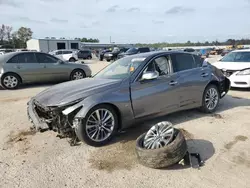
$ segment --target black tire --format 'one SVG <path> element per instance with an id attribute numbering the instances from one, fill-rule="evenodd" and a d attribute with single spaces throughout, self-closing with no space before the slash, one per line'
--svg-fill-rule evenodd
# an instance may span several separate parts
<path id="1" fill-rule="evenodd" d="M 78 80 L 76 79 L 75 79 L 74 75 L 77 73 L 81 73 L 83 75 L 82 79 L 87 77 L 86 76 L 86 75 L 84 71 L 80 69 L 76 69 L 74 70 L 73 70 L 70 76 L 70 80 Z"/>
<path id="2" fill-rule="evenodd" d="M 93 58 L 90 56 L 88 56 L 89 61 L 91 59 Z"/>
<path id="3" fill-rule="evenodd" d="M 148 167 L 157 169 L 164 168 L 168 167 L 177 163 L 183 159 L 187 151 L 187 146 L 186 141 L 183 135 L 179 130 L 175 129 L 175 136 L 173 141 L 169 144 L 164 147 L 157 149 L 145 149 L 143 146 L 144 136 L 145 138 L 146 133 L 142 134 L 136 141 L 136 155 L 139 162 L 141 164 Z"/>
<path id="4" fill-rule="evenodd" d="M 71 57 L 69 60 L 69 62 L 75 62 L 77 60 L 75 58 Z"/>
<path id="5" fill-rule="evenodd" d="M 209 84 L 204 91 L 202 101 L 202 105 L 200 109 L 201 112 L 206 113 L 211 113 L 215 112 L 217 108 L 220 101 L 220 94 L 217 86 L 213 84 Z M 216 90 L 218 97 L 218 101 L 215 107 L 216 108 L 210 109 L 208 108 L 206 104 L 205 99 L 207 92 L 212 88 L 214 88 Z"/>
<path id="6" fill-rule="evenodd" d="M 107 62 L 110 62 L 112 60 L 107 60 Z"/>
<path id="7" fill-rule="evenodd" d="M 17 89 L 20 85 L 21 81 L 20 77 L 16 74 L 14 73 L 8 73 L 4 75 L 1 79 L 1 84 L 3 88 L 11 90 L 13 89 Z M 9 87 L 9 86 L 5 84 L 4 80 L 6 77 L 10 77 L 17 81 L 17 84 L 13 87 Z"/>
<path id="8" fill-rule="evenodd" d="M 114 136 L 117 132 L 118 126 L 118 117 L 116 112 L 111 106 L 107 105 L 98 105 L 90 110 L 87 114 L 85 118 L 85 119 L 82 120 L 81 126 L 79 126 L 75 128 L 75 132 L 79 140 L 80 140 L 91 146 L 98 147 L 104 146 L 105 145 L 110 142 L 110 141 Z M 113 131 L 109 137 L 103 141 L 99 142 L 94 141 L 90 138 L 89 137 L 86 132 L 86 122 L 89 117 L 92 113 L 93 112 L 98 109 L 106 109 L 110 111 L 113 114 L 114 118 L 114 127 Z"/>

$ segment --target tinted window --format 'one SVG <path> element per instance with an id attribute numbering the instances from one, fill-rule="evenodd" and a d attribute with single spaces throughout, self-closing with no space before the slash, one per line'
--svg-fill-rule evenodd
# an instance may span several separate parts
<path id="1" fill-rule="evenodd" d="M 149 52 L 150 51 L 149 48 L 139 48 L 139 51 L 142 52 Z"/>
<path id="2" fill-rule="evenodd" d="M 24 53 L 16 56 L 18 56 L 18 62 L 21 63 L 37 63 L 37 61 L 36 61 L 34 53 Z"/>
<path id="3" fill-rule="evenodd" d="M 7 63 L 18 63 L 18 58 L 19 57 L 15 56 L 11 58 Z"/>
<path id="4" fill-rule="evenodd" d="M 172 60 L 173 71 L 176 72 L 182 71 L 194 68 L 196 67 L 195 64 L 194 60 L 192 55 L 188 54 L 174 54 L 171 56 Z"/>
<path id="5" fill-rule="evenodd" d="M 62 54 L 70 54 L 74 52 L 71 51 L 62 51 Z"/>
<path id="6" fill-rule="evenodd" d="M 59 51 L 55 52 L 55 55 L 59 55 L 62 54 L 62 51 Z"/>
<path id="7" fill-rule="evenodd" d="M 58 62 L 58 59 L 52 56 L 47 54 L 37 53 L 36 56 L 38 62 L 41 63 L 54 63 Z"/>
<path id="8" fill-rule="evenodd" d="M 239 53 L 234 53 L 236 54 L 235 58 L 235 62 L 250 62 L 250 53 L 248 52 L 237 52 Z"/>

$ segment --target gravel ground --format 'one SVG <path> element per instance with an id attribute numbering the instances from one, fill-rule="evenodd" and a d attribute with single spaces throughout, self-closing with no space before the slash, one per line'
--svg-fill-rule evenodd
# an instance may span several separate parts
<path id="1" fill-rule="evenodd" d="M 29 98 L 51 85 L 33 85 L 31 86 L 24 86 L 16 91 L 12 91 L 0 90 L 0 117 L 1 121 L 0 126 L 0 136 L 1 140 L 0 145 L 0 187 L 8 188 L 13 187 L 37 188 L 52 187 L 167 187 L 175 188 L 180 187 L 190 188 L 197 187 L 213 188 L 230 187 L 239 187 L 244 188 L 250 187 L 250 136 L 250 123 L 249 119 L 250 109 L 250 90 L 231 90 L 225 98 L 221 100 L 219 108 L 215 114 L 209 115 L 202 114 L 196 110 L 192 110 L 176 113 L 150 121 L 144 122 L 131 128 L 118 136 L 110 145 L 100 148 L 91 147 L 84 144 L 73 147 L 70 146 L 66 139 L 59 139 L 54 132 L 35 133 L 28 130 L 31 125 L 26 116 L 26 104 Z M 168 169 L 158 170 L 147 168 L 138 164 L 134 153 L 135 143 L 135 139 L 141 134 L 146 131 L 151 124 L 163 120 L 170 120 L 176 127 L 185 129 L 187 133 L 188 144 L 191 151 L 199 152 L 206 163 L 200 170 L 179 166 L 175 166 Z M 89 66 L 95 72 L 107 65 L 107 62 L 98 62 L 88 61 Z"/>

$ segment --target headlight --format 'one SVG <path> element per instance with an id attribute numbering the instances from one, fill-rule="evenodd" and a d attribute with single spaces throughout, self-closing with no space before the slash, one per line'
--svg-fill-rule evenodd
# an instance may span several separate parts
<path id="1" fill-rule="evenodd" d="M 244 70 L 243 70 L 236 74 L 239 75 L 250 75 L 250 69 L 246 69 Z"/>

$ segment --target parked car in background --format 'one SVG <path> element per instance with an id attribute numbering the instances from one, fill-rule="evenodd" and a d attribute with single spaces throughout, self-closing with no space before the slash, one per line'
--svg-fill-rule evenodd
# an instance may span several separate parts
<path id="1" fill-rule="evenodd" d="M 221 54 L 221 56 L 224 56 L 230 52 L 234 50 L 228 49 L 224 49 Z"/>
<path id="2" fill-rule="evenodd" d="M 74 62 L 78 60 L 77 50 L 56 50 L 49 53 L 55 56 L 64 61 Z"/>
<path id="3" fill-rule="evenodd" d="M 148 47 L 142 47 L 138 48 L 131 48 L 126 51 L 127 52 L 121 53 L 118 55 L 118 59 L 128 56 L 133 55 L 140 53 L 143 53 L 150 52 L 150 48 Z"/>
<path id="4" fill-rule="evenodd" d="M 49 54 L 37 52 L 13 52 L 0 56 L 0 74 L 1 84 L 4 88 L 9 89 L 16 89 L 20 84 L 25 83 L 47 82 L 58 81 L 76 80 L 91 76 L 91 70 L 87 65 L 65 62 L 54 56 Z"/>
<path id="5" fill-rule="evenodd" d="M 102 61 L 103 61 L 104 57 L 105 52 L 106 53 L 113 52 L 111 50 L 107 49 L 103 50 L 102 50 L 99 55 L 99 60 Z"/>
<path id="6" fill-rule="evenodd" d="M 32 98 L 28 105 L 28 115 L 37 130 L 44 129 L 57 131 L 66 136 L 70 135 L 75 139 L 81 140 L 92 146 L 101 146 L 109 142 L 119 130 L 127 128 L 139 120 L 147 118 L 193 108 L 200 108 L 203 112 L 210 113 L 214 112 L 218 106 L 220 99 L 224 97 L 228 91 L 230 86 L 230 81 L 216 68 L 208 63 L 203 63 L 199 56 L 188 53 L 180 52 L 169 51 L 165 52 L 159 52 L 143 53 L 122 58 L 109 65 L 94 76 L 94 77 L 76 81 L 72 83 L 68 82 L 57 85 L 52 87 Z"/>
<path id="7" fill-rule="evenodd" d="M 250 88 L 250 50 L 248 49 L 246 50 L 235 50 L 227 54 L 219 61 L 213 64 L 215 66 L 223 72 L 223 74 L 229 78 L 231 82 L 231 86 L 233 87 L 242 88 Z"/>
<path id="8" fill-rule="evenodd" d="M 129 48 L 124 48 L 118 49 L 120 48 L 114 48 L 113 51 L 109 52 L 106 52 L 104 55 L 104 59 L 108 61 L 108 62 L 112 60 L 116 60 L 117 59 L 119 54 L 122 53 L 126 52 L 128 49 Z"/>
<path id="9" fill-rule="evenodd" d="M 185 52 L 191 53 L 196 55 L 201 56 L 201 54 L 200 49 L 196 50 L 192 48 L 186 48 L 182 50 Z"/>
<path id="10" fill-rule="evenodd" d="M 1 55 L 15 51 L 12 49 L 0 49 L 0 53 Z"/>
<path id="11" fill-rule="evenodd" d="M 92 52 L 89 50 L 79 50 L 77 53 L 78 58 L 81 59 L 92 59 Z"/>

